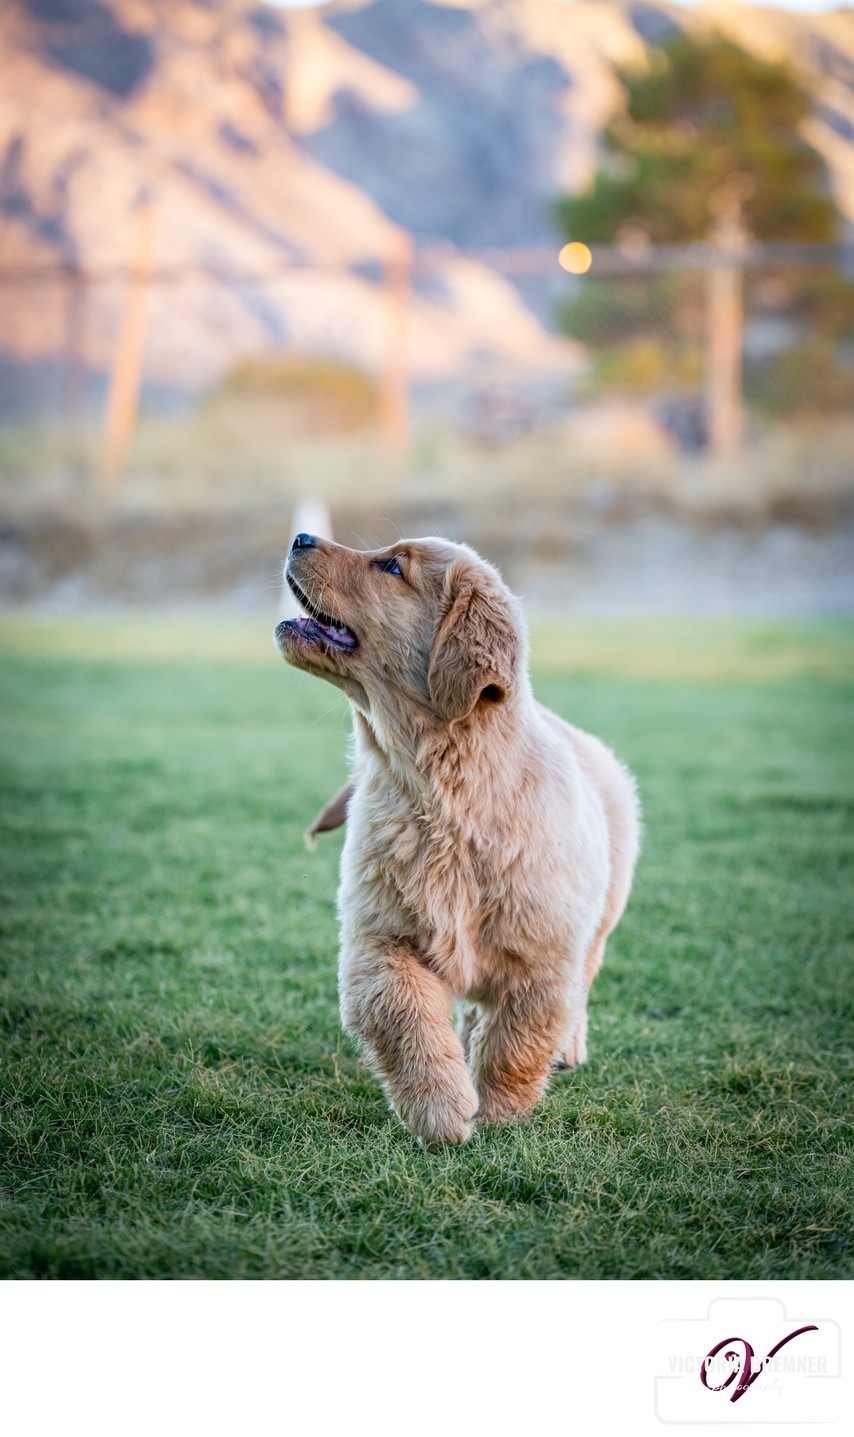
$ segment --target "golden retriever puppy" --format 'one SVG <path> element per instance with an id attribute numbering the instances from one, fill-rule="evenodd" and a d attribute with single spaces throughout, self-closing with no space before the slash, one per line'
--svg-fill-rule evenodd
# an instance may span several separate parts
<path id="1" fill-rule="evenodd" d="M 388 549 L 360 553 L 309 535 L 298 535 L 284 573 L 306 616 L 281 622 L 274 633 L 286 661 L 334 684 L 346 694 L 354 711 L 355 757 L 352 782 L 325 806 L 310 835 L 347 822 L 339 892 L 341 1014 L 345 1026 L 360 1036 L 402 1121 L 430 1147 L 467 1140 L 475 1123 L 526 1117 L 542 1093 L 552 1067 L 571 1067 L 586 1059 L 587 993 L 628 898 L 640 837 L 634 780 L 600 741 L 564 722 L 534 700 L 527 671 L 527 637 L 519 603 L 494 569 L 468 547 L 434 538 L 401 542 Z M 453 1000 L 464 1005 L 459 1030 L 453 1029 Z"/>

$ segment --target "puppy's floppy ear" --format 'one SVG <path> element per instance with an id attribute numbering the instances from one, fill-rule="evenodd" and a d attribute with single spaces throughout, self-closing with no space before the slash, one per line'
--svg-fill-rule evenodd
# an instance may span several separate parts
<path id="1" fill-rule="evenodd" d="M 458 563 L 450 567 L 446 580 L 444 611 L 437 626 L 428 669 L 428 686 L 436 711 L 449 721 L 465 717 L 480 699 L 489 702 L 501 702 L 516 681 L 521 649 L 518 621 L 508 598 L 488 576 L 474 573 L 468 563 Z"/>

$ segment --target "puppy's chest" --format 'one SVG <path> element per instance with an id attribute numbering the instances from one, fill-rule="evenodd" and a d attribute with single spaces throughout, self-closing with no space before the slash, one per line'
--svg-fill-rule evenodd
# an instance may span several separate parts
<path id="1" fill-rule="evenodd" d="M 472 910 L 479 908 L 482 891 L 489 886 L 491 876 L 483 857 L 476 848 L 450 829 L 419 817 L 400 821 L 386 836 L 381 848 L 381 861 L 384 873 L 408 904 L 417 912 L 432 915 L 443 924 L 462 907 Z"/>
<path id="2" fill-rule="evenodd" d="M 430 957 L 430 962 L 461 995 L 478 985 L 484 965 L 509 946 L 524 942 L 524 934 L 514 931 L 513 913 L 524 911 L 525 867 L 508 862 L 507 848 L 489 842 L 479 843 L 445 823 L 414 817 L 386 829 L 377 853 L 381 877 L 403 908 L 412 937 Z"/>

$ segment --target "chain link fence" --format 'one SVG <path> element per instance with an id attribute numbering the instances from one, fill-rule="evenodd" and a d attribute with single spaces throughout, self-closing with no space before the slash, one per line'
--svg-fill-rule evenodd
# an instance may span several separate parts
<path id="1" fill-rule="evenodd" d="M 834 246 L 766 246 L 721 253 L 707 246 L 654 251 L 633 261 L 613 250 L 594 255 L 591 270 L 561 307 L 562 325 L 586 347 L 588 364 L 577 398 L 592 400 L 618 397 L 647 405 L 673 434 L 681 450 L 732 454 L 748 446 L 775 424 L 842 421 L 854 414 L 854 283 L 851 252 Z"/>
<path id="2" fill-rule="evenodd" d="M 109 489 L 120 485 L 134 458 L 140 399 L 150 416 L 178 413 L 177 430 L 220 394 L 240 395 L 248 406 L 243 440 L 249 453 L 258 438 L 251 420 L 252 396 L 280 401 L 310 440 L 345 430 L 375 430 L 388 457 L 407 464 L 426 433 L 451 432 L 492 449 L 540 432 L 566 430 L 569 449 L 584 422 L 630 464 L 640 443 L 676 455 L 736 459 L 780 429 L 844 428 L 854 415 L 854 250 L 827 245 L 695 246 L 640 250 L 593 248 L 586 275 L 561 276 L 554 250 L 486 252 L 456 258 L 509 286 L 519 285 L 547 330 L 539 362 L 515 363 L 511 346 L 501 355 L 466 331 L 471 319 L 447 293 L 448 252 L 417 251 L 406 236 L 392 257 L 357 274 L 289 263 L 265 273 L 157 263 L 145 222 L 127 266 L 0 268 L 0 298 L 4 311 L 0 425 L 7 435 L 23 422 L 45 421 L 73 473 Z M 442 351 L 432 378 L 423 361 Z M 266 343 L 252 352 L 260 325 Z"/>

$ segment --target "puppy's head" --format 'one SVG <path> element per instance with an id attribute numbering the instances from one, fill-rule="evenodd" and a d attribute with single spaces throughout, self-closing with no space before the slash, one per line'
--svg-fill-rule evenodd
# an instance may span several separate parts
<path id="1" fill-rule="evenodd" d="M 288 662 L 337 684 L 366 714 L 392 713 L 400 720 L 408 710 L 448 723 L 515 700 L 525 671 L 525 637 L 520 608 L 496 571 L 469 548 L 438 539 L 405 540 L 385 550 L 358 552 L 312 536 L 300 535 L 295 541 L 284 570 L 286 579 L 306 616 L 280 623 L 274 633 L 281 653 Z"/>

